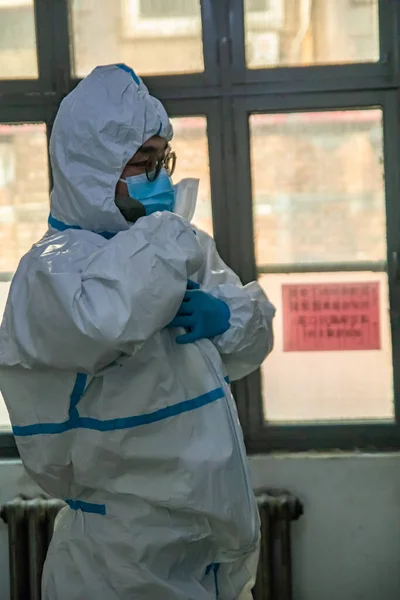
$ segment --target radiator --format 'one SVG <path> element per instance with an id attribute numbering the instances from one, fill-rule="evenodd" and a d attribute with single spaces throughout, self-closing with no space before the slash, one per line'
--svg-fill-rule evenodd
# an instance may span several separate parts
<path id="1" fill-rule="evenodd" d="M 288 492 L 281 490 L 258 490 L 256 496 L 261 518 L 261 541 L 260 558 L 256 584 L 253 592 L 254 600 L 293 600 L 292 574 L 291 529 L 292 521 L 299 519 L 303 512 L 303 507 L 300 501 Z"/>
<path id="2" fill-rule="evenodd" d="M 10 600 L 41 600 L 41 577 L 48 547 L 52 536 L 55 518 L 60 510 L 65 504 L 61 501 L 40 497 L 33 499 L 18 497 L 1 508 L 0 516 L 8 524 L 9 542 L 10 586 Z M 303 511 L 302 506 L 296 498 L 287 492 L 282 491 L 266 490 L 257 493 L 257 500 L 260 511 L 262 536 L 259 568 L 254 594 L 254 600 L 292 600 L 291 563 L 291 521 L 300 517 Z"/>
<path id="3" fill-rule="evenodd" d="M 41 600 L 41 581 L 43 567 L 49 544 L 53 533 L 54 521 L 59 511 L 65 504 L 60 501 L 40 497 L 33 499 L 19 497 L 5 505 L 1 510 L 0 516 L 8 524 L 9 544 L 10 588 L 10 600 Z"/>

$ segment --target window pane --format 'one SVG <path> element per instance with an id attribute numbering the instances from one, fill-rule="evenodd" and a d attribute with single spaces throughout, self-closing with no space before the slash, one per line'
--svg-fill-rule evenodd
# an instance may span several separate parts
<path id="1" fill-rule="evenodd" d="M 378 0 L 245 0 L 246 55 L 249 68 L 261 68 L 283 66 L 306 66 L 322 64 L 337 64 L 379 61 L 379 31 Z"/>
<path id="2" fill-rule="evenodd" d="M 8 412 L 0 392 L 0 432 L 6 430 L 10 429 L 10 422 Z M 10 282 L 0 280 L 0 311 L 1 319 L 3 314 L 6 303 L 7 298 L 10 285 Z"/>
<path id="3" fill-rule="evenodd" d="M 0 124 L 0 317 L 2 317 L 10 283 L 11 274 L 16 270 L 19 260 L 42 235 L 46 231 L 49 208 L 49 186 L 46 129 L 44 124 Z M 8 416 L 0 397 L 0 427 L 9 424 Z"/>
<path id="4" fill-rule="evenodd" d="M 207 131 L 207 121 L 205 117 L 184 117 L 171 119 L 174 129 L 174 137 L 170 145 L 177 154 L 177 164 L 173 179 L 175 183 L 184 178 L 191 177 L 200 179 L 199 191 L 197 200 L 196 211 L 193 220 L 194 224 L 211 235 L 213 234 L 210 182 L 209 161 Z"/>
<path id="5" fill-rule="evenodd" d="M 274 350 L 262 367 L 264 413 L 268 421 L 277 422 L 360 420 L 392 420 L 394 415 L 391 340 L 389 318 L 388 282 L 386 273 L 355 273 L 322 273 L 260 276 L 260 282 L 277 308 L 277 313 L 274 324 L 275 340 Z M 289 336 L 296 336 L 296 330 L 303 329 L 302 325 L 291 322 L 289 310 L 283 307 L 283 285 L 294 284 L 301 290 L 301 284 L 347 284 L 361 283 L 379 283 L 379 348 L 373 349 L 349 350 L 285 351 L 284 327 L 289 328 Z M 355 339 L 348 334 L 356 335 L 364 329 L 361 321 L 369 313 L 364 309 L 353 309 L 343 310 L 343 298 L 339 310 L 311 311 L 308 320 L 308 334 L 316 333 L 320 347 L 351 343 Z M 341 321 L 344 314 L 347 322 L 335 325 L 335 321 Z M 361 344 L 368 346 L 367 339 L 361 337 Z M 298 323 L 304 313 L 299 309 Z M 330 333 L 334 334 L 332 342 L 327 337 Z M 352 323 L 357 317 L 359 322 Z"/>
<path id="6" fill-rule="evenodd" d="M 383 419 L 393 419 L 393 382 L 387 273 L 383 272 L 349 272 L 339 271 L 348 262 L 380 261 L 384 270 L 386 261 L 384 183 L 382 152 L 382 117 L 380 109 L 270 115 L 252 115 L 250 119 L 255 241 L 260 281 L 278 310 L 275 325 L 275 350 L 262 367 L 264 407 L 267 421 L 305 421 Z M 298 274 L 262 274 L 269 264 L 281 265 L 284 271 L 284 264 L 332 263 L 337 272 Z"/>
<path id="7" fill-rule="evenodd" d="M 171 74 L 199 72 L 204 71 L 200 4 L 199 0 L 95 0 L 71 0 L 72 14 L 74 75 L 80 77 L 84 76 L 99 64 L 109 64 L 115 62 L 124 62 L 130 65 L 141 75 Z"/>
<path id="8" fill-rule="evenodd" d="M 38 69 L 36 51 L 36 42 L 34 18 L 33 0 L 0 0 L 0 79 L 11 79 L 34 78 L 38 77 Z"/>
<path id="9" fill-rule="evenodd" d="M 377 261 L 386 259 L 386 232 L 384 199 L 382 113 L 380 109 L 310 113 L 252 115 L 250 119 L 256 255 L 259 265 L 271 264 L 355 261 Z"/>

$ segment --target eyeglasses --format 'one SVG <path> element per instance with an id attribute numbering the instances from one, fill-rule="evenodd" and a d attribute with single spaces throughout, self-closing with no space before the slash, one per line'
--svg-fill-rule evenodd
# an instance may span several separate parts
<path id="1" fill-rule="evenodd" d="M 156 180 L 159 175 L 162 168 L 164 168 L 171 177 L 175 170 L 177 157 L 175 153 L 169 149 L 163 157 L 151 156 L 146 163 L 146 175 L 147 179 L 151 182 Z"/>

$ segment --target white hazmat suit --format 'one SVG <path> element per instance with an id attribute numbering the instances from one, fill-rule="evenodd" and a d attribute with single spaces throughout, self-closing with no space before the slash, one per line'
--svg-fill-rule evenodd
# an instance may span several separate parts
<path id="1" fill-rule="evenodd" d="M 241 430 L 227 380 L 239 379 L 258 367 L 272 347 L 273 308 L 256 282 L 244 287 L 219 257 L 212 238 L 188 224 L 195 206 L 186 207 L 187 214 L 157 213 L 128 224 L 114 203 L 115 187 L 125 165 L 142 144 L 156 133 L 169 140 L 173 131 L 162 104 L 150 95 L 141 80 L 123 64 L 96 68 L 61 104 L 52 132 L 50 152 L 54 181 L 49 232 L 22 259 L 11 286 L 0 335 L 0 387 L 7 404 L 20 454 L 27 471 L 48 494 L 66 500 L 68 505 L 60 514 L 46 562 L 43 580 L 43 600 L 230 600 L 251 598 L 259 538 L 259 518 L 250 482 Z M 174 339 L 181 331 L 167 328 L 182 302 L 189 278 L 200 284 L 202 289 L 227 302 L 230 310 L 230 329 L 212 340 L 205 339 L 179 346 Z"/>

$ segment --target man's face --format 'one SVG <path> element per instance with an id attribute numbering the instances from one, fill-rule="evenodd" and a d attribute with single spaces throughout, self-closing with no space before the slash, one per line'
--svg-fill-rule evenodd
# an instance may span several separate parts
<path id="1" fill-rule="evenodd" d="M 156 160 L 165 156 L 168 147 L 168 143 L 165 139 L 158 136 L 154 136 L 143 144 L 128 162 L 121 175 L 122 180 L 128 177 L 142 174 L 146 172 L 146 165 L 150 159 L 153 159 L 155 165 Z M 116 187 L 116 196 L 129 196 L 127 185 L 119 180 Z"/>

